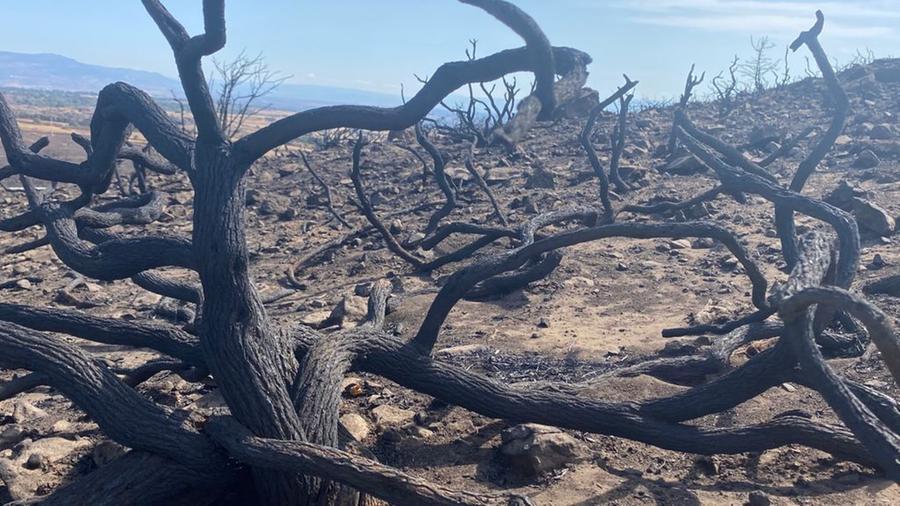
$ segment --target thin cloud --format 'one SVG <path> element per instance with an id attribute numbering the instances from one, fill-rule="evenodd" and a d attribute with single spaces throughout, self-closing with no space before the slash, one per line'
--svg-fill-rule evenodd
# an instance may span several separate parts
<path id="1" fill-rule="evenodd" d="M 793 33 L 808 28 L 813 13 L 818 9 L 822 9 L 829 21 L 827 31 L 830 36 L 845 38 L 869 38 L 892 37 L 896 32 L 892 27 L 881 25 L 886 20 L 900 19 L 900 2 L 891 1 L 843 2 L 775 1 L 759 0 L 619 0 L 614 4 L 616 8 L 631 12 L 631 19 L 636 22 L 649 25 L 687 28 L 710 31 L 737 31 L 742 32 Z"/>
<path id="2" fill-rule="evenodd" d="M 631 19 L 639 23 L 660 26 L 688 28 L 710 31 L 717 31 L 790 34 L 795 34 L 808 28 L 810 24 L 807 19 L 786 16 L 770 15 L 733 15 L 711 16 L 692 16 L 671 15 L 667 16 L 636 16 Z M 892 28 L 881 26 L 848 25 L 831 22 L 828 26 L 827 33 L 832 36 L 846 38 L 875 38 L 891 36 L 895 33 Z"/>

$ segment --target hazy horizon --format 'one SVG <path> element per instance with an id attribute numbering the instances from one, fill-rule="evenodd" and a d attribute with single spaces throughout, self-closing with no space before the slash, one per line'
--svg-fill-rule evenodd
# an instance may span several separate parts
<path id="1" fill-rule="evenodd" d="M 768 36 L 776 46 L 769 54 L 774 59 L 781 59 L 787 43 L 813 23 L 815 10 L 820 7 L 828 19 L 821 40 L 828 54 L 839 62 L 851 61 L 857 50 L 871 50 L 877 58 L 900 54 L 900 35 L 893 26 L 900 20 L 900 0 L 827 2 L 760 0 L 571 0 L 554 1 L 522 0 L 515 2 L 535 18 L 554 45 L 575 47 L 593 55 L 588 84 L 602 92 L 615 89 L 624 73 L 641 82 L 638 95 L 646 99 L 677 96 L 692 62 L 709 77 L 726 68 L 733 55 L 750 56 L 750 37 Z M 520 38 L 481 10 L 450 0 L 423 2 L 408 0 L 345 0 L 341 2 L 274 0 L 261 4 L 247 0 L 231 0 L 226 6 L 230 43 L 215 57 L 227 60 L 243 50 L 264 55 L 271 69 L 293 76 L 290 82 L 398 94 L 402 83 L 408 96 L 420 87 L 413 74 L 430 75 L 442 62 L 463 59 L 470 38 L 479 39 L 479 56 L 522 45 Z M 17 2 L 4 5 L 8 28 L 3 50 L 28 53 L 56 53 L 85 63 L 155 72 L 172 77 L 177 74 L 169 48 L 139 1 L 97 0 L 88 4 L 53 1 L 53 16 L 46 15 L 47 3 Z M 201 2 L 169 1 L 165 5 L 194 33 L 201 31 Z M 788 58 L 794 74 L 801 75 L 805 66 L 805 52 Z"/>

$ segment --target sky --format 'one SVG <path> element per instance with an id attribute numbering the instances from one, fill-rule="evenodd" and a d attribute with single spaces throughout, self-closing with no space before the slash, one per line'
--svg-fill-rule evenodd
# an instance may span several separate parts
<path id="1" fill-rule="evenodd" d="M 726 68 L 733 55 L 750 56 L 750 37 L 768 36 L 776 46 L 771 57 L 781 58 L 788 43 L 801 31 L 813 25 L 815 9 L 822 9 L 827 19 L 821 42 L 832 59 L 848 62 L 859 49 L 870 49 L 878 58 L 900 54 L 900 0 L 826 0 L 821 2 L 782 0 L 514 0 L 538 22 L 554 45 L 575 47 L 593 55 L 588 84 L 603 93 L 614 91 L 624 73 L 641 82 L 638 95 L 644 98 L 677 97 L 691 63 L 711 76 Z M 490 16 L 476 8 L 450 0 L 229 0 L 226 4 L 229 44 L 216 57 L 227 59 L 242 51 L 264 54 L 270 68 L 291 76 L 292 82 L 362 89 L 399 95 L 401 83 L 409 95 L 419 87 L 414 75 L 428 76 L 444 61 L 463 59 L 469 38 L 479 39 L 479 55 L 522 45 L 521 39 Z M 170 50 L 138 0 L 43 0 L 0 0 L 5 23 L 1 50 L 32 53 L 47 52 L 65 55 L 86 63 L 154 71 L 171 76 L 177 75 Z M 202 29 L 200 0 L 163 0 L 193 35 Z M 802 74 L 805 54 L 794 54 L 788 59 L 796 74 Z"/>

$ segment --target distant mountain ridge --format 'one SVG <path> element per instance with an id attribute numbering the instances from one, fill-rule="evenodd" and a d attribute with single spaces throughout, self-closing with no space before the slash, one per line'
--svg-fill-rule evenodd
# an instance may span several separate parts
<path id="1" fill-rule="evenodd" d="M 30 54 L 0 51 L 0 88 L 17 88 L 96 93 L 106 85 L 118 81 L 124 81 L 158 97 L 171 97 L 173 91 L 180 95 L 181 86 L 178 80 L 153 72 L 88 64 L 61 55 L 49 53 Z M 325 105 L 354 104 L 388 107 L 400 105 L 400 97 L 388 94 L 354 89 L 327 86 L 285 83 L 264 100 L 273 108 L 294 111 Z"/>

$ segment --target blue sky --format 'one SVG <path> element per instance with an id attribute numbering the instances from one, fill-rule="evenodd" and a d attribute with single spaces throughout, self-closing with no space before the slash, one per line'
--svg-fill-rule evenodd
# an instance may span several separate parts
<path id="1" fill-rule="evenodd" d="M 641 81 L 640 95 L 647 97 L 676 96 L 691 62 L 712 75 L 725 68 L 733 54 L 749 55 L 751 36 L 768 35 L 778 46 L 771 55 L 780 58 L 785 45 L 800 31 L 811 26 L 816 8 L 824 10 L 827 20 L 822 42 L 831 57 L 847 62 L 859 48 L 870 48 L 878 57 L 900 54 L 900 0 L 791 1 L 785 0 L 520 0 L 516 2 L 540 23 L 553 44 L 573 46 L 588 52 L 594 57 L 589 84 L 602 92 L 611 90 L 620 82 L 622 72 Z M 295 82 L 357 88 L 397 94 L 403 82 L 408 92 L 418 88 L 413 74 L 428 75 L 443 61 L 461 59 L 469 38 L 479 38 L 479 54 L 522 45 L 517 37 L 491 17 L 473 7 L 449 0 L 228 0 L 229 46 L 218 56 L 226 58 L 245 48 L 249 53 L 263 52 L 271 68 L 292 75 Z M 1 0 L 4 22 L 3 50 L 23 52 L 56 52 L 88 63 L 151 70 L 172 76 L 176 74 L 169 49 L 138 0 L 37 1 Z M 201 24 L 200 0 L 168 0 L 166 4 L 195 34 Z M 799 74 L 804 66 L 803 55 L 794 55 L 790 61 Z"/>

